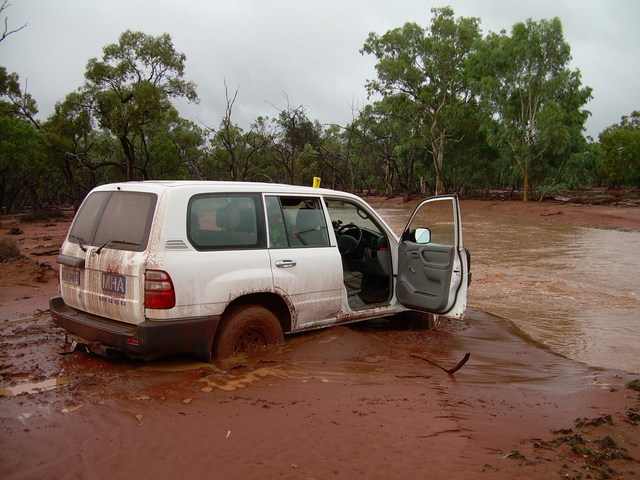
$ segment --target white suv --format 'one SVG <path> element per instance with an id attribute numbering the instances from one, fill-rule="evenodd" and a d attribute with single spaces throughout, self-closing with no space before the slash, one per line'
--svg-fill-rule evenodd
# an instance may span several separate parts
<path id="1" fill-rule="evenodd" d="M 465 311 L 469 274 L 469 252 L 463 248 L 458 198 L 452 194 L 426 199 L 415 209 L 400 240 L 370 206 L 355 195 L 327 189 L 255 183 L 188 181 L 156 181 L 111 184 L 97 187 L 86 197 L 75 218 L 57 260 L 60 265 L 60 296 L 51 299 L 50 306 L 55 323 L 69 331 L 69 340 L 86 344 L 89 350 L 106 356 L 111 350 L 146 359 L 185 352 L 206 361 L 284 341 L 283 334 L 385 316 L 412 310 L 459 318 Z"/>

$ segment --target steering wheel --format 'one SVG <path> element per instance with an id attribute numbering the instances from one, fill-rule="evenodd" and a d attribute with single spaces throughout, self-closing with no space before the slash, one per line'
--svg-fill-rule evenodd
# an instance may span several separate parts
<path id="1" fill-rule="evenodd" d="M 362 229 L 357 225 L 353 223 L 349 223 L 341 226 L 337 229 L 336 234 L 338 242 L 338 247 L 341 254 L 346 255 L 352 252 L 360 245 L 363 236 Z"/>

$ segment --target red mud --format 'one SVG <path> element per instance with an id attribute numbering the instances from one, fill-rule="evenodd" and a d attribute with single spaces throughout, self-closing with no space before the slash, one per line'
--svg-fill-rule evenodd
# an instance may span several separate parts
<path id="1" fill-rule="evenodd" d="M 448 322 L 437 331 L 404 330 L 384 320 L 351 327 L 337 327 L 288 337 L 286 346 L 212 365 L 177 359 L 145 363 L 123 359 L 108 361 L 80 352 L 61 356 L 63 334 L 42 311 L 55 288 L 55 273 L 37 263 L 48 263 L 55 268 L 55 255 L 37 255 L 56 250 L 68 225 L 20 224 L 16 218 L 2 217 L 2 235 L 15 223 L 25 232 L 19 237 L 25 261 L 0 264 L 2 283 L 0 293 L 0 477 L 8 479 L 80 479 L 131 478 L 159 480 L 181 478 L 393 479 L 640 478 L 639 393 L 625 386 L 633 378 L 626 374 L 592 368 L 556 355 L 524 338 L 510 323 L 471 308 L 465 322 Z M 530 203 L 464 201 L 462 210 L 627 230 L 640 230 L 640 208 L 592 207 Z M 423 355 L 450 369 L 469 351 L 471 360 L 453 376 L 411 355 Z"/>

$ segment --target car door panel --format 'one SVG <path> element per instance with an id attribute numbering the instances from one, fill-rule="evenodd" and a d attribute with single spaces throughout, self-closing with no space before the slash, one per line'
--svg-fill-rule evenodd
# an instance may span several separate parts
<path id="1" fill-rule="evenodd" d="M 458 198 L 454 195 L 446 195 L 428 199 L 419 204 L 410 219 L 398 245 L 398 273 L 396 285 L 396 296 L 399 302 L 407 308 L 459 318 L 463 315 L 465 309 L 469 262 L 466 250 L 462 247 L 462 237 Z M 422 235 L 426 229 L 430 235 Z"/>
<path id="2" fill-rule="evenodd" d="M 292 309 L 292 330 L 296 331 L 335 320 L 341 309 L 342 303 L 342 272 L 340 255 L 336 246 L 330 244 L 325 213 L 318 197 L 282 196 L 265 196 L 269 231 L 269 251 L 274 288 L 286 298 Z"/>
<path id="3" fill-rule="evenodd" d="M 399 248 L 399 270 L 409 273 L 402 276 L 397 287 L 397 296 L 404 305 L 411 308 L 424 309 L 435 312 L 440 312 L 446 307 L 453 268 L 455 250 L 451 247 L 441 246 L 434 246 L 430 248 L 420 245 L 403 241 Z"/>

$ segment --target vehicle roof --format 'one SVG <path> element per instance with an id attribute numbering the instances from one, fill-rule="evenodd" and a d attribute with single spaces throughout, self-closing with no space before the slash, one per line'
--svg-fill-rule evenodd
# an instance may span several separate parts
<path id="1" fill-rule="evenodd" d="M 154 181 L 146 181 L 124 182 L 107 184 L 96 187 L 94 190 L 99 191 L 110 191 L 114 190 L 131 191 L 141 191 L 158 193 L 162 191 L 177 189 L 184 189 L 191 190 L 195 193 L 206 191 L 213 192 L 250 192 L 279 193 L 313 195 L 335 195 L 357 197 L 349 193 L 331 189 L 273 183 L 249 182 L 219 181 L 179 180 Z"/>

